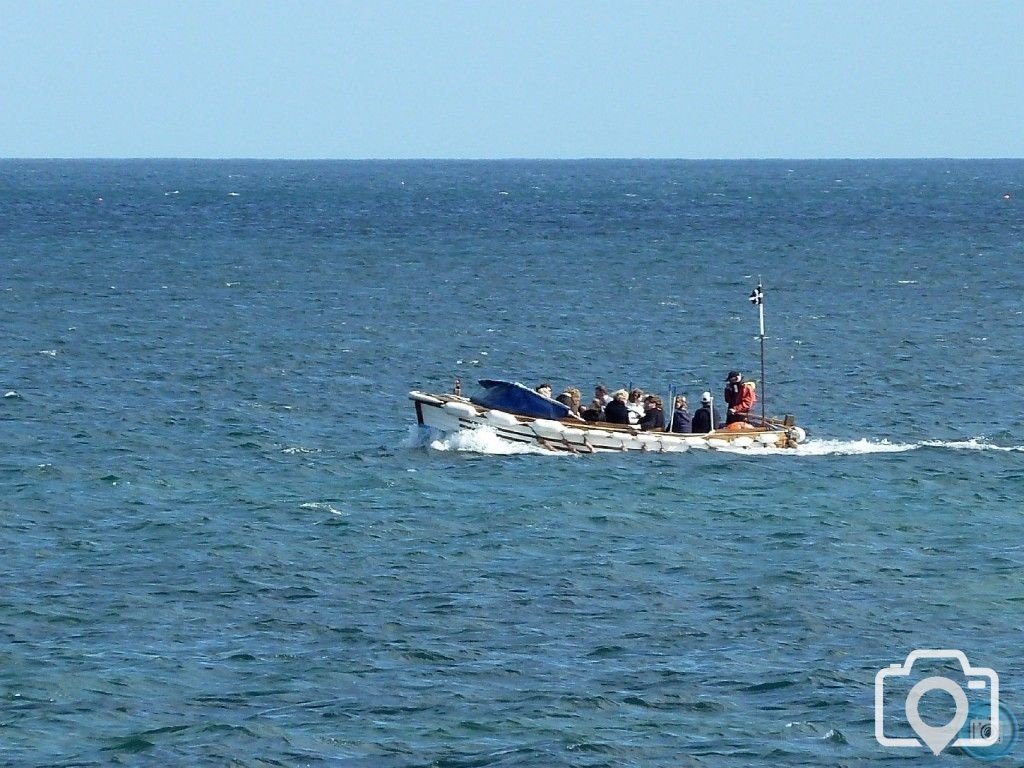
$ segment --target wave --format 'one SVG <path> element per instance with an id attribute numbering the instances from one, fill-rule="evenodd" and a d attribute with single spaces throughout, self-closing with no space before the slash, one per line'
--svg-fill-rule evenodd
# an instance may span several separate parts
<path id="1" fill-rule="evenodd" d="M 877 440 L 863 438 L 858 440 L 847 440 L 813 439 L 797 446 L 796 450 L 776 449 L 775 452 L 781 454 L 792 454 L 800 456 L 860 455 L 883 453 L 899 453 L 916 449 L 920 445 L 911 443 L 893 443 L 885 439 Z"/>
<path id="2" fill-rule="evenodd" d="M 344 515 L 344 512 L 333 507 L 330 503 L 324 502 L 306 502 L 299 505 L 300 509 L 323 512 L 327 512 L 336 515 Z"/>
<path id="3" fill-rule="evenodd" d="M 1024 446 L 1000 446 L 986 442 L 984 438 L 972 438 L 968 440 L 958 441 L 926 441 L 919 444 L 919 447 L 931 447 L 948 448 L 962 450 L 988 450 L 1004 452 L 1024 452 Z"/>
<path id="4" fill-rule="evenodd" d="M 928 440 L 910 443 L 896 443 L 883 439 L 862 438 L 857 440 L 811 439 L 793 449 L 770 447 L 757 445 L 741 448 L 727 445 L 705 448 L 695 446 L 692 450 L 706 450 L 739 455 L 807 457 L 863 455 L 906 452 L 923 449 L 963 450 L 1009 452 L 1024 452 L 1024 446 L 1002 446 L 990 443 L 982 436 L 963 440 Z M 538 445 L 514 442 L 504 439 L 489 427 L 462 430 L 456 433 L 445 433 L 430 428 L 412 425 L 403 446 L 407 448 L 423 448 L 440 452 L 466 452 L 490 455 L 514 455 L 529 454 L 553 456 L 573 455 L 566 452 L 548 450 Z"/>
<path id="5" fill-rule="evenodd" d="M 1001 446 L 986 442 L 984 438 L 974 438 L 956 441 L 930 440 L 912 443 L 894 443 L 884 439 L 875 440 L 863 438 L 855 440 L 811 439 L 793 449 L 760 446 L 756 445 L 748 448 L 739 448 L 728 446 L 723 446 L 713 449 L 720 452 L 751 455 L 771 455 L 802 457 L 860 455 L 907 452 L 925 448 L 936 448 L 950 450 L 988 450 L 1004 452 L 1024 452 L 1024 446 Z"/>
<path id="6" fill-rule="evenodd" d="M 570 455 L 563 452 L 547 450 L 536 444 L 514 442 L 501 438 L 492 428 L 485 426 L 473 429 L 467 429 L 454 433 L 446 433 L 430 428 L 413 425 L 404 444 L 408 448 L 426 448 L 440 452 L 468 452 L 493 455 L 514 455 L 527 454 L 550 455 Z"/>

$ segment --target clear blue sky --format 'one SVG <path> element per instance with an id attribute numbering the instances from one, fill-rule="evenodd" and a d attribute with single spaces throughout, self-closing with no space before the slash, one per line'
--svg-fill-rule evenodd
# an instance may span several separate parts
<path id="1" fill-rule="evenodd" d="M 651 157 L 663 158 L 1024 157 L 1024 2 L 1017 0 L 658 1 L 496 0 L 348 1 L 0 0 L 0 157 L 506 158 Z"/>

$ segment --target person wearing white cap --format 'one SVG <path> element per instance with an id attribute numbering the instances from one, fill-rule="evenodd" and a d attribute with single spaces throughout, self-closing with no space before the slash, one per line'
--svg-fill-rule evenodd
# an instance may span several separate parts
<path id="1" fill-rule="evenodd" d="M 712 431 L 714 423 L 713 403 L 711 393 L 706 391 L 701 395 L 701 406 L 693 415 L 691 425 L 692 433 L 708 433 Z"/>

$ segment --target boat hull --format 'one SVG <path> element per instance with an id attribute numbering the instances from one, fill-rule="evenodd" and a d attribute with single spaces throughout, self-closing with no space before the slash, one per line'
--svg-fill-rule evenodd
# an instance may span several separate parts
<path id="1" fill-rule="evenodd" d="M 557 421 L 516 415 L 475 405 L 465 398 L 454 395 L 439 395 L 412 391 L 409 396 L 415 405 L 418 423 L 445 433 L 489 427 L 501 438 L 512 442 L 537 445 L 550 450 L 582 453 L 636 451 L 679 452 L 694 448 L 794 448 L 804 437 L 803 430 L 795 426 L 732 430 L 720 430 L 705 434 L 645 432 L 631 426 L 561 420 Z"/>

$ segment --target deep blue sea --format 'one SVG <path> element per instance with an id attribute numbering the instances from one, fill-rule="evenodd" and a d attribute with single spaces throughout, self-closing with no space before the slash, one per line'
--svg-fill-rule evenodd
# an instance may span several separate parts
<path id="1" fill-rule="evenodd" d="M 884 747 L 874 738 L 875 673 L 918 649 L 956 649 L 999 674 L 1001 703 L 1024 719 L 1024 161 L 520 162 L 0 161 L 0 764 L 14 766 L 538 766 L 864 766 L 887 762 L 974 765 L 967 752 Z M 760 379 L 756 311 L 746 299 L 760 278 L 765 289 L 768 412 L 795 414 L 812 439 L 798 451 L 769 455 L 719 451 L 581 456 L 517 453 L 478 435 L 434 436 L 417 429 L 408 390 L 442 391 L 489 376 L 580 387 L 587 396 L 596 382 L 718 394 L 730 368 Z M 999 764 L 1024 762 L 1024 744 Z M 898 706 L 885 727 L 901 728 Z"/>

